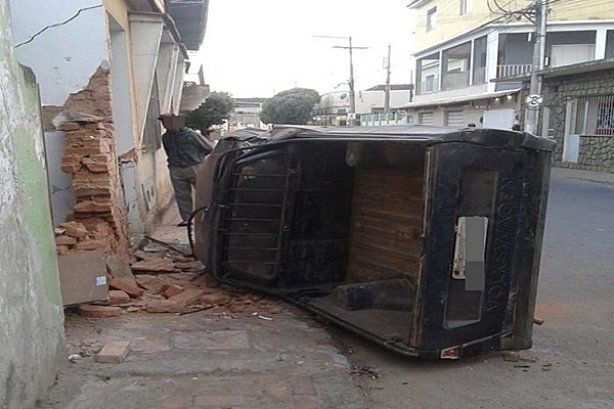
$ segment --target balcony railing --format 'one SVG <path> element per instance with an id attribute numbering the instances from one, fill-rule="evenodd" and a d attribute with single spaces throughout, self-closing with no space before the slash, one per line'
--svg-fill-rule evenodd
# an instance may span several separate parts
<path id="1" fill-rule="evenodd" d="M 531 73 L 532 64 L 507 64 L 503 65 L 497 65 L 497 78 L 502 78 L 518 76 L 526 75 Z"/>
<path id="2" fill-rule="evenodd" d="M 361 126 L 388 126 L 411 123 L 411 117 L 407 115 L 406 111 L 399 111 L 397 112 L 392 112 L 388 114 L 381 113 L 379 114 L 364 114 L 360 116 Z"/>

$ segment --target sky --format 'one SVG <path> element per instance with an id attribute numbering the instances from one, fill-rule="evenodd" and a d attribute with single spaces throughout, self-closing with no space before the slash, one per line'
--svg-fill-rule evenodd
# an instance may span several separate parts
<path id="1" fill-rule="evenodd" d="M 388 44 L 392 46 L 391 59 L 391 83 L 411 83 L 410 12 L 407 8 L 408 0 L 308 0 L 210 0 L 207 30 L 200 50 L 191 58 L 194 69 L 203 64 L 206 81 L 213 91 L 229 92 L 235 97 L 269 97 L 280 91 L 295 87 L 314 88 L 322 94 L 348 90 L 349 68 L 349 52 L 345 49 L 335 49 L 334 46 L 348 46 L 348 39 L 317 38 L 313 36 L 353 36 L 353 46 L 369 48 L 354 51 L 355 90 L 363 90 L 385 82 L 386 72 L 384 66 Z"/>

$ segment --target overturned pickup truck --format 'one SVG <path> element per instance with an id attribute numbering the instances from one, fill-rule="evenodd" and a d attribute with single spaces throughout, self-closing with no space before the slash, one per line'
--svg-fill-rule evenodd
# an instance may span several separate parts
<path id="1" fill-rule="evenodd" d="M 459 130 L 416 126 L 355 128 L 280 127 L 268 132 L 243 129 L 221 140 L 200 171 L 197 186 L 197 209 L 193 215 L 196 254 L 219 280 L 277 295 L 403 355 L 433 359 L 456 359 L 500 349 L 530 349 L 550 163 L 553 141 L 518 132 L 480 129 Z"/>

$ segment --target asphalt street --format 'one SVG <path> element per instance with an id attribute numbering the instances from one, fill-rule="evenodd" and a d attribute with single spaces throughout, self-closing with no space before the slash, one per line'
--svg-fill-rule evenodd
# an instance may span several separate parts
<path id="1" fill-rule="evenodd" d="M 545 324 L 534 329 L 534 348 L 523 353 L 519 362 L 505 361 L 500 352 L 458 362 L 426 362 L 402 358 L 342 332 L 338 332 L 338 338 L 351 359 L 364 375 L 359 377 L 372 408 L 435 408 L 439 409 L 480 408 L 599 409 L 614 408 L 614 177 L 564 170 L 554 169 L 551 184 L 539 286 L 537 315 L 545 320 Z"/>

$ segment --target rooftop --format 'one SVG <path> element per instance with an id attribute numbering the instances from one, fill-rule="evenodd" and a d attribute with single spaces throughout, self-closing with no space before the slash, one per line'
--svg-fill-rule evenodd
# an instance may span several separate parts
<path id="1" fill-rule="evenodd" d="M 413 90 L 415 85 L 411 84 L 391 84 L 390 87 L 391 91 L 408 90 Z M 373 87 L 366 90 L 364 91 L 385 91 L 387 85 L 383 84 L 381 85 L 377 85 Z"/>
<path id="2" fill-rule="evenodd" d="M 478 94 L 472 94 L 451 98 L 444 98 L 436 100 L 422 101 L 411 102 L 404 105 L 403 108 L 416 108 L 434 106 L 444 106 L 464 103 L 466 102 L 484 100 L 501 97 L 518 93 L 521 89 L 511 89 L 513 90 L 508 90 L 492 92 L 486 92 Z"/>

